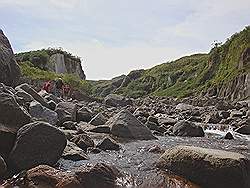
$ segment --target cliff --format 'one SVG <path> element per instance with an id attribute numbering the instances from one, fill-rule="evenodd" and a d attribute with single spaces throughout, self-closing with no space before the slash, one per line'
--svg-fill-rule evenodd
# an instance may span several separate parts
<path id="1" fill-rule="evenodd" d="M 250 27 L 248 26 L 242 31 L 233 35 L 223 44 L 216 43 L 209 53 L 205 54 L 196 54 L 184 57 L 174 61 L 161 64 L 150 69 L 133 71 L 127 75 L 122 76 L 111 80 L 93 82 L 93 93 L 97 95 L 105 96 L 111 93 L 115 93 L 132 97 L 138 97 L 150 95 L 180 97 L 195 96 L 202 95 L 220 97 L 230 100 L 238 100 L 250 98 Z"/>
<path id="2" fill-rule="evenodd" d="M 30 62 L 36 67 L 46 71 L 50 71 L 54 72 L 58 74 L 73 74 L 77 76 L 81 79 L 85 80 L 86 78 L 85 74 L 82 68 L 81 61 L 79 57 L 76 57 L 69 53 L 60 49 L 43 49 L 41 50 L 33 51 L 20 53 L 16 54 L 16 58 L 19 63 L 28 61 Z"/>

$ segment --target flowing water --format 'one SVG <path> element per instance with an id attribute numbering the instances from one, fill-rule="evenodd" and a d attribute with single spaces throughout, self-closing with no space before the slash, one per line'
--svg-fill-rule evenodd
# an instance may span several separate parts
<path id="1" fill-rule="evenodd" d="M 155 163 L 159 158 L 162 153 L 154 153 L 149 151 L 151 148 L 159 146 L 162 150 L 178 145 L 189 145 L 202 147 L 215 149 L 219 149 L 236 152 L 240 153 L 250 158 L 250 137 L 235 133 L 233 133 L 236 139 L 232 140 L 228 140 L 220 138 L 222 136 L 226 133 L 221 131 L 215 130 L 206 130 L 206 137 L 201 138 L 177 137 L 158 137 L 158 140 L 140 141 L 119 141 L 122 147 L 121 151 L 112 151 L 102 152 L 98 154 L 89 154 L 90 160 L 79 161 L 75 162 L 67 160 L 60 160 L 59 164 L 61 169 L 72 171 L 78 167 L 84 165 L 100 163 L 100 162 L 116 166 L 120 170 L 126 173 L 126 178 L 122 180 L 124 187 L 133 187 L 133 183 L 138 186 L 148 181 L 156 181 L 152 183 L 159 184 L 158 173 L 159 173 L 155 167 Z M 199 187 L 194 185 L 190 182 L 177 176 L 168 176 L 167 180 L 169 186 L 174 188 L 181 187 L 191 188 Z M 96 143 L 104 136 L 100 135 L 98 136 L 93 136 Z"/>

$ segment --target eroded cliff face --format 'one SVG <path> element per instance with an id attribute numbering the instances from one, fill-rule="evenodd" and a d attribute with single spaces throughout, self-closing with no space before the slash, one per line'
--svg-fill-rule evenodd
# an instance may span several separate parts
<path id="1" fill-rule="evenodd" d="M 2 30 L 0 28 L 0 82 L 1 82 L 9 86 L 13 86 L 17 85 L 18 82 L 21 74 L 19 66 L 17 64 L 12 48 L 8 39 L 4 34 Z"/>
<path id="2" fill-rule="evenodd" d="M 246 48 L 243 52 L 241 56 L 239 61 L 238 66 L 239 71 L 242 71 L 242 73 L 238 74 L 233 80 L 220 84 L 217 86 L 212 87 L 208 89 L 206 94 L 209 96 L 214 96 L 224 98 L 231 101 L 237 100 L 248 99 L 250 98 L 250 52 L 250 48 Z"/>
<path id="3" fill-rule="evenodd" d="M 53 71 L 57 73 L 64 73 L 75 74 L 81 78 L 82 79 L 86 79 L 86 77 L 82 68 L 80 59 L 72 59 L 68 57 L 64 57 L 66 56 L 63 54 L 57 53 L 50 56 L 48 66 L 48 70 Z"/>

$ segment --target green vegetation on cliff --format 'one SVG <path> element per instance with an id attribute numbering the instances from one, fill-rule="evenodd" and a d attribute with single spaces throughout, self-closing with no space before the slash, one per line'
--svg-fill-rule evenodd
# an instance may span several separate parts
<path id="1" fill-rule="evenodd" d="M 208 88 L 224 84 L 236 78 L 236 76 L 243 73 L 250 72 L 249 64 L 242 66 L 240 66 L 242 55 L 250 46 L 250 27 L 248 26 L 242 31 L 233 35 L 222 45 L 218 43 L 214 46 L 208 54 L 199 54 L 183 57 L 177 60 L 159 65 L 147 70 L 144 70 L 140 77 L 136 79 L 130 80 L 130 82 L 124 86 L 115 87 L 111 80 L 94 83 L 95 93 L 100 94 L 100 89 L 132 97 L 138 97 L 148 95 L 166 96 L 183 97 L 191 95 L 199 95 L 202 91 L 206 91 Z M 99 90 L 99 93 L 95 92 Z"/>
<path id="2" fill-rule="evenodd" d="M 30 62 L 28 61 L 23 62 L 19 63 L 21 70 L 23 76 L 28 79 L 33 80 L 46 81 L 51 80 L 55 80 L 59 78 L 62 78 L 64 82 L 68 84 L 75 89 L 82 91 L 89 94 L 91 93 L 91 85 L 88 81 L 80 79 L 79 77 L 73 74 L 57 74 L 54 72 L 50 71 L 46 71 L 39 68 L 35 66 Z"/>

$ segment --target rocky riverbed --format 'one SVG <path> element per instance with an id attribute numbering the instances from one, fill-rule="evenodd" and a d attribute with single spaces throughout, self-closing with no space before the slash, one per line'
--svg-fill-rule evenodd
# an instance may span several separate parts
<path id="1" fill-rule="evenodd" d="M 239 185 L 244 188 L 249 186 L 250 162 L 249 101 L 240 101 L 232 103 L 216 98 L 191 98 L 181 99 L 153 97 L 148 97 L 135 100 L 112 94 L 102 100 L 98 99 L 65 100 L 43 91 L 36 91 L 25 83 L 14 88 L 1 84 L 0 92 L 1 129 L 0 140 L 1 162 L 0 169 L 4 187 L 145 187 L 235 187 Z"/>

